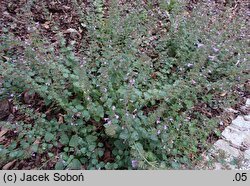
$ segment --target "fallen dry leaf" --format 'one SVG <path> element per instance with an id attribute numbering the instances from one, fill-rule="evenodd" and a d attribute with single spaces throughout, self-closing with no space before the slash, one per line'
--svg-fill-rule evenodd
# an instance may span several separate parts
<path id="1" fill-rule="evenodd" d="M 10 113 L 10 104 L 8 100 L 7 99 L 5 100 L 0 101 L 0 120 L 1 120 L 7 117 Z"/>
<path id="2" fill-rule="evenodd" d="M 223 92 L 219 95 L 222 97 L 226 96 L 227 92 L 225 92 L 227 91 Z"/>
<path id="3" fill-rule="evenodd" d="M 62 114 L 59 114 L 59 119 L 58 120 L 59 124 L 65 123 L 64 122 L 64 118 Z"/>
<path id="4" fill-rule="evenodd" d="M 50 22 L 48 21 L 43 24 L 42 25 L 45 29 L 49 29 L 51 27 L 49 26 Z"/>
<path id="5" fill-rule="evenodd" d="M 3 137 L 0 137 L 0 143 L 4 141 L 5 139 L 4 135 Z"/>
<path id="6" fill-rule="evenodd" d="M 40 144 L 40 139 L 36 139 L 34 143 L 32 144 Z"/>
<path id="7" fill-rule="evenodd" d="M 8 132 L 8 129 L 6 129 L 2 128 L 0 132 L 0 138 Z"/>
<path id="8" fill-rule="evenodd" d="M 10 162 L 3 166 L 2 170 L 9 170 L 10 168 L 17 160 L 14 160 Z"/>

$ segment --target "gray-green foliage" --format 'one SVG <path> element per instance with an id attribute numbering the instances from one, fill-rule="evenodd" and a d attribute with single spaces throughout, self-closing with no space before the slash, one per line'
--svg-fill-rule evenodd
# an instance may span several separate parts
<path id="1" fill-rule="evenodd" d="M 240 51 L 244 45 L 243 41 L 234 41 L 225 45 L 226 37 L 216 35 L 221 22 L 217 21 L 211 31 L 205 32 L 208 17 L 203 17 L 198 14 L 192 19 L 181 18 L 174 10 L 174 0 L 169 6 L 162 3 L 158 11 L 153 11 L 151 4 L 146 8 L 141 5 L 139 1 L 137 7 L 130 8 L 125 5 L 120 7 L 115 0 L 111 0 L 109 16 L 104 17 L 102 1 L 94 1 L 88 15 L 84 15 L 85 24 L 87 29 L 87 35 L 84 39 L 80 54 L 76 55 L 72 46 L 66 46 L 64 37 L 58 33 L 58 38 L 60 42 L 59 54 L 54 53 L 54 47 L 43 47 L 50 44 L 35 34 L 29 46 L 17 40 L 14 44 L 11 37 L 7 32 L 0 37 L 5 42 L 1 49 L 9 50 L 16 45 L 24 47 L 24 52 L 22 56 L 16 57 L 10 55 L 8 61 L 1 61 L 0 74 L 4 79 L 5 96 L 10 93 L 17 95 L 27 89 L 40 95 L 47 107 L 60 108 L 65 122 L 60 123 L 57 118 L 48 120 L 45 114 L 39 115 L 32 109 L 27 109 L 15 96 L 15 103 L 20 105 L 20 111 L 33 118 L 33 125 L 25 123 L 19 121 L 13 128 L 19 132 L 15 141 L 8 147 L 1 146 L 0 159 L 23 159 L 29 157 L 33 151 L 40 154 L 48 152 L 60 143 L 62 146 L 55 169 L 80 169 L 83 164 L 88 169 L 158 169 L 193 167 L 192 164 L 199 158 L 199 153 L 208 147 L 207 139 L 210 134 L 217 133 L 217 121 L 192 109 L 197 103 L 204 102 L 211 106 L 218 101 L 213 98 L 213 93 L 227 90 L 236 83 L 236 79 L 240 72 L 240 68 L 235 66 L 235 57 L 230 57 L 230 53 L 238 51 L 244 59 L 245 53 Z M 171 21 L 168 30 L 162 33 L 158 29 L 157 20 L 164 16 Z M 104 162 L 105 147 L 104 142 L 110 143 L 112 162 Z M 220 52 L 214 52 L 213 48 L 217 47 Z M 38 138 L 40 142 L 38 146 L 35 142 Z M 17 140 L 22 145 L 16 146 Z M 166 10 L 173 12 L 170 16 Z M 124 13 L 127 8 L 130 13 Z M 225 34 L 233 31 L 229 29 Z M 11 124 L 5 123 L 3 125 L 9 126 Z M 152 29 L 156 30 L 153 36 Z M 151 76 L 156 73 L 156 77 Z"/>

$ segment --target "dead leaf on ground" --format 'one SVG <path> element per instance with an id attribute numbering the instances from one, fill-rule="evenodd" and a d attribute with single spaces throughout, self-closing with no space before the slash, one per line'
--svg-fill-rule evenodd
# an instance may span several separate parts
<path id="1" fill-rule="evenodd" d="M 222 97 L 226 96 L 227 92 L 225 92 L 227 91 L 223 92 L 219 95 Z"/>
<path id="2" fill-rule="evenodd" d="M 4 141 L 5 139 L 4 135 L 3 137 L 0 137 L 0 143 Z"/>
<path id="3" fill-rule="evenodd" d="M 60 124 L 64 123 L 64 118 L 62 114 L 59 114 L 58 124 L 59 123 Z"/>
<path id="4" fill-rule="evenodd" d="M 2 128 L 0 132 L 0 138 L 5 135 L 8 131 L 8 129 L 6 129 Z"/>
<path id="5" fill-rule="evenodd" d="M 32 144 L 40 144 L 40 139 L 36 139 L 34 143 Z"/>
<path id="6" fill-rule="evenodd" d="M 49 29 L 50 28 L 50 24 L 49 26 L 50 22 L 48 21 L 43 24 L 42 25 L 45 29 Z"/>
<path id="7" fill-rule="evenodd" d="M 5 100 L 0 101 L 0 120 L 1 120 L 7 117 L 10 113 L 10 104 L 8 100 L 7 99 Z"/>
<path id="8" fill-rule="evenodd" d="M 2 170 L 8 170 L 13 166 L 11 165 L 15 165 L 13 164 L 18 160 L 14 160 L 10 162 L 3 166 Z"/>

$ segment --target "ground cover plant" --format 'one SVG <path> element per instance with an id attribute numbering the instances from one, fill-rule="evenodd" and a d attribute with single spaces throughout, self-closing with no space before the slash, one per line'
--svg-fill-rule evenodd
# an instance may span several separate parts
<path id="1" fill-rule="evenodd" d="M 177 169 L 191 169 L 202 158 L 201 154 L 209 148 L 212 142 L 219 138 L 222 127 L 219 119 L 224 108 L 234 105 L 242 99 L 240 97 L 249 95 L 249 90 L 241 85 L 249 79 L 247 27 L 248 21 L 245 17 L 246 2 L 209 3 L 201 1 L 196 3 L 179 1 L 128 1 L 124 0 L 52 1 L 3 1 L 1 18 L 0 55 L 0 81 L 1 85 L 0 96 L 1 123 L 0 142 L 0 167 L 7 169 Z"/>

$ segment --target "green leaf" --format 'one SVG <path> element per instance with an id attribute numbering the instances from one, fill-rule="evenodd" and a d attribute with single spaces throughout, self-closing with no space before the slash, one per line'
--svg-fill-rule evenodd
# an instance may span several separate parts
<path id="1" fill-rule="evenodd" d="M 60 136 L 60 141 L 63 145 L 67 145 L 69 143 L 69 139 L 67 135 L 64 133 Z"/>
<path id="2" fill-rule="evenodd" d="M 134 131 L 131 136 L 132 140 L 133 140 L 137 141 L 139 138 L 139 136 L 137 132 L 135 131 Z"/>
<path id="3" fill-rule="evenodd" d="M 120 150 L 123 150 L 127 147 L 124 145 L 124 142 L 123 144 L 121 140 L 116 140 L 114 143 L 114 144 L 116 147 L 117 148 Z"/>
<path id="4" fill-rule="evenodd" d="M 89 151 L 93 151 L 94 150 L 96 146 L 94 145 L 89 145 L 88 149 L 89 147 Z"/>
<path id="5" fill-rule="evenodd" d="M 55 170 L 63 170 L 64 169 L 64 165 L 62 161 L 61 160 L 57 162 L 55 166 Z"/>
<path id="6" fill-rule="evenodd" d="M 79 137 L 78 135 L 73 135 L 70 140 L 69 145 L 71 147 L 75 147 L 75 149 L 78 145 Z"/>
<path id="7" fill-rule="evenodd" d="M 103 150 L 99 150 L 98 152 L 98 156 L 101 157 L 105 154 L 104 153 Z"/>
<path id="8" fill-rule="evenodd" d="M 69 169 L 74 170 L 80 170 L 81 168 L 81 162 L 77 159 L 73 159 L 70 163 L 68 167 Z"/>
<path id="9" fill-rule="evenodd" d="M 98 160 L 96 159 L 94 159 L 91 161 L 93 165 L 94 165 L 98 164 Z"/>
<path id="10" fill-rule="evenodd" d="M 129 137 L 128 131 L 124 129 L 120 134 L 119 137 L 120 138 L 124 140 L 128 139 Z"/>
<path id="11" fill-rule="evenodd" d="M 89 134 L 86 138 L 87 143 L 91 144 L 92 143 L 96 141 L 97 140 L 97 136 L 90 135 Z"/>
<path id="12" fill-rule="evenodd" d="M 85 108 L 81 105 L 77 105 L 76 108 L 78 111 L 81 111 Z"/>
<path id="13" fill-rule="evenodd" d="M 108 136 L 113 137 L 115 136 L 117 128 L 117 126 L 113 124 L 105 126 L 105 132 Z"/>
<path id="14" fill-rule="evenodd" d="M 45 141 L 48 142 L 49 142 L 54 139 L 54 135 L 52 133 L 48 132 L 46 132 L 45 137 Z"/>
<path id="15" fill-rule="evenodd" d="M 104 110 L 102 106 L 98 106 L 97 109 L 97 115 L 101 118 L 105 117 L 104 116 Z"/>
<path id="16" fill-rule="evenodd" d="M 85 119 L 88 120 L 90 119 L 90 115 L 88 111 L 86 110 L 85 109 L 82 113 Z"/>
<path id="17" fill-rule="evenodd" d="M 68 73 L 64 73 L 63 76 L 64 78 L 68 78 L 69 76 L 69 74 Z"/>
<path id="18" fill-rule="evenodd" d="M 173 168 L 174 169 L 179 169 L 180 168 L 180 164 L 176 162 L 172 161 L 171 164 L 171 165 Z"/>

